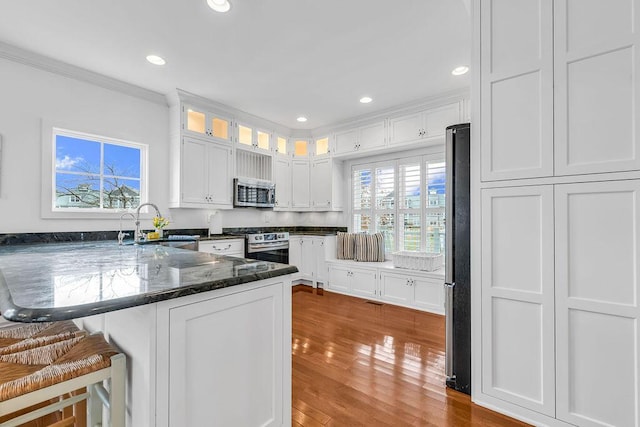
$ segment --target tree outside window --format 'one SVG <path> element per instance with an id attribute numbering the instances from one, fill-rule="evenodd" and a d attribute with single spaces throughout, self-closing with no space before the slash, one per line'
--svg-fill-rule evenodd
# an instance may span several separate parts
<path id="1" fill-rule="evenodd" d="M 143 162 L 146 152 L 146 146 L 107 138 L 54 129 L 54 143 L 55 163 L 53 207 L 57 210 L 77 209 L 82 210 L 92 209 L 109 210 L 136 208 L 144 198 L 143 192 Z"/>

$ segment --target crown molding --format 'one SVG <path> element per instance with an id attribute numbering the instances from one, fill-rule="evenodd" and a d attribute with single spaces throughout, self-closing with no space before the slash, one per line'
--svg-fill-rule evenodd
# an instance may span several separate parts
<path id="1" fill-rule="evenodd" d="M 163 94 L 128 83 L 79 67 L 30 51 L 2 42 L 0 42 L 0 58 L 23 64 L 31 67 L 88 83 L 101 87 L 119 92 L 155 103 L 163 105 L 167 105 L 167 100 Z"/>
<path id="2" fill-rule="evenodd" d="M 418 111 L 437 107 L 469 98 L 470 94 L 470 88 L 466 87 L 464 88 L 441 93 L 384 109 L 350 118 L 311 130 L 312 137 L 318 137 L 331 132 L 360 126 L 389 117 L 403 115 Z"/>

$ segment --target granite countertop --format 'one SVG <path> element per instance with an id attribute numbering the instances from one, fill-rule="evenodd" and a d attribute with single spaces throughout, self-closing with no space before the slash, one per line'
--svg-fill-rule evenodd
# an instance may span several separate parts
<path id="1" fill-rule="evenodd" d="M 0 311 L 5 318 L 12 321 L 29 322 L 55 321 L 83 317 L 227 287 L 297 272 L 297 268 L 289 265 L 216 255 L 157 245 L 119 245 L 113 241 L 100 242 L 17 245 L 11 245 L 0 248 Z"/>

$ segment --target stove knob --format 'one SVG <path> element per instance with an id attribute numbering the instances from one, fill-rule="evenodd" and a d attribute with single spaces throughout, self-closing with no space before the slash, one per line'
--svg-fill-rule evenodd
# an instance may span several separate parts
<path id="1" fill-rule="evenodd" d="M 262 240 L 263 238 L 263 236 L 256 236 L 256 240 Z"/>
<path id="2" fill-rule="evenodd" d="M 277 237 L 278 239 L 282 239 L 284 238 L 284 234 L 278 234 Z"/>

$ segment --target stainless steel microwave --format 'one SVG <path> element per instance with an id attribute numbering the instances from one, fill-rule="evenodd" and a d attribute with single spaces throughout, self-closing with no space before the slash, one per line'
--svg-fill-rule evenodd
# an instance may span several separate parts
<path id="1" fill-rule="evenodd" d="M 234 178 L 234 206 L 239 207 L 275 207 L 275 184 L 269 181 L 245 178 Z"/>

